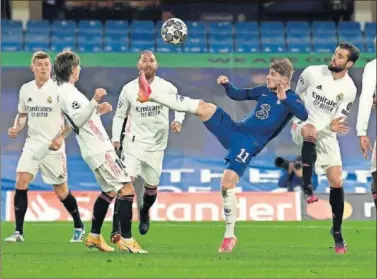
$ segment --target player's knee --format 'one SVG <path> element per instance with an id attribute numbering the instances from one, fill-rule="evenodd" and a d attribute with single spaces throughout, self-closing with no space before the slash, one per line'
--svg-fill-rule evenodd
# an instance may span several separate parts
<path id="1" fill-rule="evenodd" d="M 200 100 L 196 115 L 200 117 L 201 121 L 206 121 L 211 118 L 216 111 L 217 106 L 211 103 L 204 102 L 203 100 Z"/>
<path id="2" fill-rule="evenodd" d="M 329 179 L 330 186 L 333 188 L 342 188 L 343 186 L 343 182 L 342 177 L 337 177 Z"/>
<path id="3" fill-rule="evenodd" d="M 318 135 L 316 128 L 311 124 L 305 124 L 307 125 L 303 126 L 302 130 L 301 130 L 303 138 L 304 137 L 310 137 L 317 138 L 317 133 Z"/>
<path id="4" fill-rule="evenodd" d="M 143 186 L 146 188 L 153 189 L 157 189 L 158 185 L 151 185 L 147 183 Z"/>
<path id="5" fill-rule="evenodd" d="M 28 189 L 30 183 L 33 177 L 31 174 L 27 173 L 17 173 L 16 180 L 16 189 L 20 190 L 24 190 Z"/>
<path id="6" fill-rule="evenodd" d="M 68 187 L 66 183 L 65 183 L 58 185 L 54 185 L 54 191 L 56 195 L 61 201 L 67 198 L 69 191 Z"/>
<path id="7" fill-rule="evenodd" d="M 234 189 L 236 185 L 233 181 L 225 179 L 224 178 L 221 182 L 221 190 L 224 191 L 231 189 Z"/>
<path id="8" fill-rule="evenodd" d="M 135 195 L 135 189 L 133 185 L 133 183 L 129 182 L 131 183 L 125 183 L 121 189 L 119 190 L 119 194 L 122 196 L 131 195 Z"/>
<path id="9" fill-rule="evenodd" d="M 108 191 L 110 192 L 106 192 L 106 195 L 113 199 L 114 198 L 116 197 L 117 193 L 114 191 Z"/>

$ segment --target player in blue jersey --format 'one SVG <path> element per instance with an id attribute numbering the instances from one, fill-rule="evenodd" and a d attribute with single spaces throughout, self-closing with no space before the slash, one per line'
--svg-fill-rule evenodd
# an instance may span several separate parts
<path id="1" fill-rule="evenodd" d="M 139 102 L 151 101 L 159 103 L 177 111 L 193 113 L 198 116 L 207 128 L 220 142 L 228 152 L 226 156 L 226 167 L 221 180 L 221 186 L 226 225 L 225 235 L 218 252 L 231 252 L 237 242 L 234 230 L 237 213 L 237 201 L 235 193 L 236 185 L 248 166 L 251 159 L 257 155 L 266 145 L 270 141 L 275 138 L 290 120 L 294 116 L 304 121 L 308 118 L 308 114 L 300 98 L 290 88 L 290 84 L 293 73 L 293 67 L 288 58 L 272 62 L 269 69 L 269 73 L 266 78 L 267 85 L 244 89 L 240 89 L 231 84 L 226 76 L 220 76 L 216 82 L 223 85 L 227 94 L 231 99 L 239 101 L 248 100 L 257 100 L 257 106 L 244 120 L 235 123 L 225 111 L 213 104 L 181 96 L 163 94 L 157 91 L 152 92 L 143 72 L 140 73 L 139 82 Z"/>

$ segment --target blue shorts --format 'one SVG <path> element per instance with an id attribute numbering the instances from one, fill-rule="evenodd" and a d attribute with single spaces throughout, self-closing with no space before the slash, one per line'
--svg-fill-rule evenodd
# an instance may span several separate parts
<path id="1" fill-rule="evenodd" d="M 224 148 L 228 150 L 228 152 L 225 158 L 227 163 L 226 168 L 234 171 L 241 177 L 248 167 L 252 157 L 254 157 L 260 150 L 261 144 L 253 137 L 237 130 L 236 128 L 236 124 L 224 110 L 218 107 L 214 115 L 207 121 L 203 123 L 209 131 L 217 138 Z"/>

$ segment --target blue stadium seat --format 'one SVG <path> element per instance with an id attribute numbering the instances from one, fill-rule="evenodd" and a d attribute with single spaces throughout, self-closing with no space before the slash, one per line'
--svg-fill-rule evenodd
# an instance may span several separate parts
<path id="1" fill-rule="evenodd" d="M 366 50 L 371 53 L 376 53 L 376 48 L 374 42 L 367 42 L 366 46 Z"/>
<path id="2" fill-rule="evenodd" d="M 367 37 L 375 37 L 376 35 L 377 29 L 376 31 L 377 27 L 376 29 L 376 23 L 374 22 L 368 22 L 365 24 L 364 31 Z"/>
<path id="3" fill-rule="evenodd" d="M 128 44 L 129 38 L 128 40 L 128 36 L 121 34 L 123 35 L 117 34 L 106 34 L 104 37 L 104 42 L 109 43 L 119 43 Z"/>
<path id="4" fill-rule="evenodd" d="M 36 42 L 30 41 L 26 42 L 25 40 L 24 50 L 26 51 L 33 52 L 41 50 L 42 51 L 48 51 L 50 50 L 50 46 L 49 42 Z"/>
<path id="5" fill-rule="evenodd" d="M 134 52 L 140 52 L 144 50 L 149 50 L 154 51 L 155 49 L 155 42 L 153 41 L 132 41 L 131 44 L 131 51 Z"/>
<path id="6" fill-rule="evenodd" d="M 284 26 L 282 22 L 272 22 L 264 21 L 266 22 L 262 22 L 260 26 L 260 30 L 261 34 L 265 33 L 284 34 Z"/>
<path id="7" fill-rule="evenodd" d="M 262 43 L 262 44 L 261 48 L 263 52 L 272 53 L 277 53 L 284 52 L 286 51 L 286 47 L 285 47 L 284 43 Z"/>
<path id="8" fill-rule="evenodd" d="M 196 43 L 188 42 L 184 44 L 183 47 L 184 52 L 199 53 L 203 53 L 208 52 L 207 43 L 208 42 L 202 42 Z"/>
<path id="9" fill-rule="evenodd" d="M 60 52 L 64 50 L 64 49 L 68 49 L 75 50 L 76 48 L 76 42 L 68 42 L 62 41 L 60 42 L 56 41 L 52 41 L 51 44 L 51 51 L 58 52 Z"/>
<path id="10" fill-rule="evenodd" d="M 316 34 L 314 32 L 313 37 L 313 42 L 318 43 L 326 43 L 337 44 L 338 41 L 336 35 L 331 33 L 328 33 Z"/>
<path id="11" fill-rule="evenodd" d="M 104 30 L 106 34 L 128 34 L 129 30 L 129 26 L 127 21 L 121 20 L 107 20 L 104 27 Z"/>
<path id="12" fill-rule="evenodd" d="M 28 42 L 36 42 L 34 43 L 42 42 L 40 43 L 49 42 L 50 40 L 50 36 L 48 34 L 44 33 L 32 33 L 26 32 L 24 37 L 25 43 Z"/>
<path id="13" fill-rule="evenodd" d="M 293 33 L 306 34 L 310 34 L 311 30 L 310 27 L 309 22 L 301 21 L 288 21 L 286 25 L 287 33 L 288 34 Z"/>
<path id="14" fill-rule="evenodd" d="M 104 51 L 109 52 L 128 52 L 129 50 L 128 41 L 127 43 L 119 42 L 106 42 L 105 40 L 104 45 Z"/>
<path id="15" fill-rule="evenodd" d="M 238 42 L 250 42 L 250 41 L 259 43 L 259 34 L 255 33 L 251 34 L 235 34 L 235 41 Z"/>
<path id="16" fill-rule="evenodd" d="M 236 36 L 240 34 L 259 34 L 259 26 L 257 22 L 236 22 L 234 28 L 236 29 L 234 29 Z"/>
<path id="17" fill-rule="evenodd" d="M 229 44 L 211 44 L 213 45 L 209 45 L 209 52 L 212 53 L 229 53 L 233 52 L 233 45 Z"/>
<path id="18" fill-rule="evenodd" d="M 57 43 L 61 42 L 73 44 L 75 45 L 76 43 L 76 36 L 75 36 L 71 34 L 59 34 L 61 35 L 52 34 L 51 37 L 51 42 L 55 42 Z"/>
<path id="19" fill-rule="evenodd" d="M 143 32 L 138 30 L 131 33 L 131 40 L 136 41 L 155 41 L 155 33 L 147 32 Z"/>
<path id="20" fill-rule="evenodd" d="M 361 34 L 361 32 L 357 33 L 340 33 L 338 37 L 340 43 L 341 42 L 350 42 L 353 44 L 360 44 L 364 43 L 364 39 Z"/>
<path id="21" fill-rule="evenodd" d="M 318 53 L 333 53 L 336 48 L 337 44 L 335 43 L 318 42 L 314 42 L 313 47 L 314 51 Z"/>
<path id="22" fill-rule="evenodd" d="M 222 33 L 214 33 L 216 34 L 209 33 L 209 37 L 208 40 L 209 42 L 213 41 L 215 42 L 228 41 L 233 40 L 233 38 L 230 34 Z"/>
<path id="23" fill-rule="evenodd" d="M 155 31 L 155 26 L 153 21 L 148 21 L 136 20 L 131 22 L 131 28 L 132 32 L 138 31 L 136 32 L 150 33 L 154 33 Z"/>
<path id="24" fill-rule="evenodd" d="M 259 41 L 237 41 L 236 39 L 235 44 L 235 52 L 242 53 L 251 53 L 260 52 L 260 46 Z"/>
<path id="25" fill-rule="evenodd" d="M 360 22 L 339 22 L 337 28 L 338 29 L 338 33 L 344 33 L 342 34 L 349 33 L 353 33 L 360 34 L 361 32 L 361 27 Z"/>
<path id="26" fill-rule="evenodd" d="M 199 43 L 200 42 L 206 42 L 207 40 L 207 35 L 203 33 L 193 33 L 195 34 L 191 34 L 186 38 L 187 42 Z M 161 36 L 157 36 L 160 38 L 161 38 Z"/>
<path id="27" fill-rule="evenodd" d="M 103 32 L 103 25 L 101 21 L 93 20 L 80 20 L 78 24 L 78 32 L 82 34 L 86 33 L 89 34 L 102 34 Z"/>
<path id="28" fill-rule="evenodd" d="M 1 50 L 5 52 L 11 52 L 22 51 L 23 47 L 22 43 L 21 41 L 15 42 L 7 42 L 3 40 L 1 42 Z"/>
<path id="29" fill-rule="evenodd" d="M 39 33 L 50 32 L 50 24 L 48 20 L 28 20 L 26 26 L 26 30 L 30 33 Z"/>
<path id="30" fill-rule="evenodd" d="M 309 43 L 311 42 L 311 38 L 309 34 L 307 33 L 291 33 L 287 32 L 287 42 L 292 43 Z"/>
<path id="31" fill-rule="evenodd" d="M 233 34 L 233 26 L 231 22 L 210 22 L 208 25 L 208 31 L 212 34 L 216 33 L 216 34 L 220 33 L 221 34 L 227 34 L 228 36 L 232 36 L 230 35 Z"/>
<path id="32" fill-rule="evenodd" d="M 22 30 L 22 21 L 18 20 L 6 20 L 2 19 L 1 22 L 1 28 L 7 30 Z"/>
<path id="33" fill-rule="evenodd" d="M 261 33 L 261 42 L 264 43 L 276 43 L 283 44 L 285 42 L 284 35 L 281 33 L 275 33 L 277 34 L 269 33 Z"/>
<path id="34" fill-rule="evenodd" d="M 336 33 L 336 26 L 334 22 L 330 21 L 313 21 L 312 26 L 312 32 L 315 33 Z"/>
<path id="35" fill-rule="evenodd" d="M 193 34 L 207 34 L 207 28 L 205 24 L 201 22 L 191 21 L 187 21 L 184 23 L 186 23 L 188 30 L 189 36 L 191 36 Z"/>
<path id="36" fill-rule="evenodd" d="M 296 53 L 307 53 L 312 52 L 312 47 L 311 43 L 288 43 L 288 44 L 287 48 L 289 52 Z"/>
<path id="37" fill-rule="evenodd" d="M 102 52 L 102 43 L 88 42 L 78 42 L 78 46 L 77 49 L 81 52 Z"/>
<path id="38" fill-rule="evenodd" d="M 13 33 L 15 34 L 9 33 L 4 33 L 6 34 L 2 34 L 1 39 L 2 42 L 13 43 L 22 43 L 23 41 L 23 37 L 22 33 Z"/>
<path id="39" fill-rule="evenodd" d="M 179 45 L 172 45 L 165 43 L 163 44 L 157 45 L 156 51 L 158 52 L 165 53 L 170 53 L 181 52 L 182 50 L 181 46 Z"/>
<path id="40" fill-rule="evenodd" d="M 51 31 L 56 34 L 75 34 L 76 32 L 76 27 L 77 29 L 76 23 L 72 20 L 67 20 L 69 21 L 63 20 L 55 20 L 57 21 L 53 21 L 51 25 Z"/>
<path id="41" fill-rule="evenodd" d="M 78 34 L 77 39 L 77 40 L 79 44 L 84 43 L 92 43 L 101 44 L 103 40 L 102 36 L 101 35 L 93 34 Z"/>

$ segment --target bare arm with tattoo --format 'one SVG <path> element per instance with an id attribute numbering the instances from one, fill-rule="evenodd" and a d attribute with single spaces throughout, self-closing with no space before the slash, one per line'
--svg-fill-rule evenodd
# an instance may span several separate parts
<path id="1" fill-rule="evenodd" d="M 27 120 L 27 113 L 18 113 L 15 119 L 13 127 L 10 127 L 8 130 L 8 135 L 12 138 L 16 138 L 19 132 L 25 127 Z"/>

